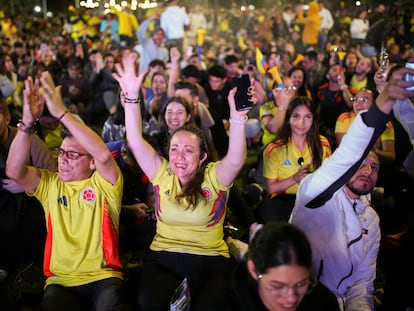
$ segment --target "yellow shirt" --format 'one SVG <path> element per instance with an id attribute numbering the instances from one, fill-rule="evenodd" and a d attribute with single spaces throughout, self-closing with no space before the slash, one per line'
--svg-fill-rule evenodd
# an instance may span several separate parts
<path id="1" fill-rule="evenodd" d="M 263 177 L 270 179 L 276 179 L 279 181 L 289 178 L 298 171 L 301 165 L 298 162 L 299 157 L 304 159 L 304 165 L 310 165 L 310 171 L 315 170 L 312 166 L 312 154 L 309 145 L 307 145 L 302 153 L 292 141 L 293 140 L 289 140 L 288 144 L 279 146 L 274 143 L 270 143 L 265 149 L 263 158 L 264 162 L 263 173 Z M 328 140 L 324 136 L 320 136 L 323 152 L 323 160 L 327 158 L 332 154 Z M 298 189 L 298 184 L 296 184 L 282 192 L 288 194 L 296 194 Z"/>
<path id="2" fill-rule="evenodd" d="M 119 35 L 125 35 L 130 37 L 134 37 L 136 29 L 138 29 L 139 25 L 138 21 L 135 15 L 131 12 L 128 12 L 122 11 L 117 13 L 119 26 L 119 32 L 118 30 Z"/>
<path id="3" fill-rule="evenodd" d="M 175 198 L 177 194 L 181 193 L 181 187 L 178 179 L 174 174 L 169 166 L 168 162 L 163 158 L 161 167 L 152 181 L 154 187 L 155 207 L 155 211 L 157 218 L 157 225 L 156 234 L 150 248 L 156 251 L 166 251 L 204 255 L 219 255 L 229 258 L 229 254 L 227 245 L 223 239 L 223 224 L 225 217 L 229 188 L 220 184 L 217 179 L 216 170 L 216 166 L 218 162 L 210 163 L 205 170 L 204 180 L 202 184 L 202 191 L 205 200 L 200 200 L 195 209 L 189 209 L 185 199 L 179 204 Z"/>
<path id="4" fill-rule="evenodd" d="M 268 102 L 261 106 L 259 110 L 260 120 L 264 117 L 269 116 L 274 116 L 278 113 L 279 109 L 278 107 L 273 104 L 273 102 Z M 276 133 L 274 134 L 268 131 L 265 125 L 261 122 L 261 127 L 263 131 L 262 138 L 262 142 L 263 146 L 265 146 L 269 143 L 276 137 Z"/>
<path id="5" fill-rule="evenodd" d="M 345 134 L 356 116 L 354 112 L 343 112 L 338 118 L 335 128 L 335 134 L 341 134 L 339 133 Z M 392 122 L 389 121 L 385 130 L 381 135 L 379 139 L 382 143 L 382 141 L 390 140 L 394 141 L 395 139 L 394 130 Z"/>
<path id="6" fill-rule="evenodd" d="M 367 85 L 367 78 L 366 78 L 361 81 L 359 81 L 357 80 L 355 75 L 353 75 L 350 82 L 350 87 L 357 92 L 358 91 L 366 87 Z"/>
<path id="7" fill-rule="evenodd" d="M 113 185 L 105 180 L 98 172 L 93 173 L 91 177 L 85 180 L 65 182 L 61 181 L 58 174 L 47 170 L 41 170 L 41 180 L 33 196 L 40 201 L 44 209 L 47 227 L 47 235 L 44 256 L 44 273 L 47 277 L 46 286 L 50 284 L 58 284 L 64 286 L 77 286 L 112 277 L 123 278 L 122 265 L 120 259 L 118 230 L 123 184 L 123 179 L 120 171 L 118 181 Z"/>

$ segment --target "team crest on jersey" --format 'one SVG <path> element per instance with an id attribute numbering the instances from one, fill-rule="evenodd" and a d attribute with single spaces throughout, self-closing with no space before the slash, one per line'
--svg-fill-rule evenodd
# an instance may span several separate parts
<path id="1" fill-rule="evenodd" d="M 202 194 L 205 199 L 210 199 L 212 197 L 212 193 L 210 189 L 208 188 L 203 188 L 202 190 Z"/>
<path id="2" fill-rule="evenodd" d="M 92 188 L 87 188 L 83 190 L 81 194 L 81 198 L 85 203 L 92 204 L 96 201 L 96 193 L 94 189 Z"/>
<path id="3" fill-rule="evenodd" d="M 174 174 L 174 173 L 171 167 L 167 167 L 167 171 L 169 176 L 173 176 Z"/>

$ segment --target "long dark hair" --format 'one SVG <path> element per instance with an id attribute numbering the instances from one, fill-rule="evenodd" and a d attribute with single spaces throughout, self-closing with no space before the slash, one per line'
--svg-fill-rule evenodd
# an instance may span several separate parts
<path id="1" fill-rule="evenodd" d="M 166 123 L 165 116 L 166 111 L 169 104 L 174 102 L 180 104 L 184 107 L 187 114 L 187 115 L 191 115 L 191 107 L 187 100 L 184 98 L 180 96 L 173 96 L 172 98 L 171 96 L 163 106 L 159 115 L 158 116 L 158 126 L 160 130 L 160 131 L 164 131 L 168 132 L 168 127 Z M 189 123 L 193 122 L 191 118 Z"/>
<path id="2" fill-rule="evenodd" d="M 200 157 L 203 157 L 205 153 L 208 156 L 198 168 L 191 181 L 186 184 L 183 188 L 181 193 L 177 195 L 175 199 L 179 202 L 186 198 L 189 204 L 187 209 L 195 209 L 200 201 L 200 199 L 204 199 L 202 194 L 202 190 L 201 185 L 204 180 L 204 173 L 207 166 L 210 162 L 218 161 L 218 157 L 216 152 L 214 148 L 213 148 L 202 130 L 196 126 L 192 124 L 186 124 L 179 128 L 172 133 L 171 138 L 177 133 L 183 131 L 189 132 L 195 134 L 199 141 Z"/>
<path id="3" fill-rule="evenodd" d="M 269 222 L 260 230 L 256 233 L 249 246 L 248 256 L 253 262 L 256 270 L 258 274 L 262 274 L 266 273 L 267 269 L 283 265 L 296 264 L 310 270 L 312 261 L 312 253 L 310 244 L 305 234 L 298 228 L 294 225 L 282 222 Z"/>
<path id="4" fill-rule="evenodd" d="M 294 72 L 297 71 L 301 71 L 303 75 L 303 81 L 301 86 L 297 91 L 298 96 L 308 96 L 308 89 L 306 85 L 306 79 L 307 79 L 305 71 L 303 67 L 297 66 L 293 66 L 295 67 L 291 67 L 288 72 L 288 76 L 291 77 Z"/>
<path id="5" fill-rule="evenodd" d="M 6 58 L 10 58 L 9 55 L 8 55 L 4 53 L 0 53 L 0 74 L 2 75 L 6 75 L 10 80 L 11 78 L 11 74 L 6 68 L 6 64 L 5 66 L 6 60 Z"/>
<path id="6" fill-rule="evenodd" d="M 302 105 L 308 107 L 313 116 L 313 120 L 312 125 L 306 137 L 307 143 L 309 144 L 312 154 L 312 165 L 314 169 L 318 168 L 322 164 L 323 154 L 322 144 L 320 139 L 318 122 L 317 117 L 317 111 L 315 106 L 310 98 L 304 96 L 300 96 L 295 98 L 290 102 L 286 111 L 285 119 L 283 124 L 278 134 L 272 142 L 277 146 L 285 146 L 287 148 L 292 132 L 289 120 L 295 108 Z"/>

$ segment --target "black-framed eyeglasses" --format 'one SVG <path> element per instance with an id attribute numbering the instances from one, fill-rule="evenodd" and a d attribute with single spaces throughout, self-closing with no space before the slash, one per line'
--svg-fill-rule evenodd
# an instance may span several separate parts
<path id="1" fill-rule="evenodd" d="M 290 290 L 293 290 L 294 295 L 304 295 L 311 292 L 316 285 L 316 281 L 309 277 L 297 283 L 292 286 L 286 284 L 273 281 L 264 280 L 263 275 L 258 275 L 258 279 L 265 284 L 263 284 L 266 290 L 268 290 L 271 295 L 275 298 L 285 296 L 289 293 Z"/>
<path id="2" fill-rule="evenodd" d="M 61 148 L 55 148 L 55 154 L 59 157 L 67 156 L 65 157 L 71 160 L 78 160 L 80 157 L 85 156 L 89 156 L 89 154 L 80 153 L 75 151 L 66 151 Z"/>

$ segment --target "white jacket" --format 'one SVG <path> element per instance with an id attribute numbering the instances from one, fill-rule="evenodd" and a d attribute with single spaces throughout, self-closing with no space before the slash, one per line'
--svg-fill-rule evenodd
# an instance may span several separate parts
<path id="1" fill-rule="evenodd" d="M 367 20 L 363 20 L 359 18 L 355 18 L 351 21 L 350 28 L 350 32 L 351 38 L 356 39 L 365 39 L 370 27 L 369 25 L 369 21 Z"/>
<path id="2" fill-rule="evenodd" d="M 363 196 L 356 200 L 351 199 L 344 190 L 344 186 L 358 169 L 378 137 L 384 129 L 389 116 L 381 112 L 374 104 L 370 110 L 358 115 L 340 144 L 331 157 L 325 160 L 319 169 L 302 180 L 297 193 L 295 206 L 291 216 L 291 222 L 299 227 L 305 232 L 311 243 L 313 255 L 313 264 L 312 271 L 315 276 L 336 295 L 343 309 L 353 311 L 374 309 L 373 292 L 376 273 L 376 261 L 379 248 L 380 238 L 379 219 L 377 214 L 369 204 L 368 196 Z"/>

